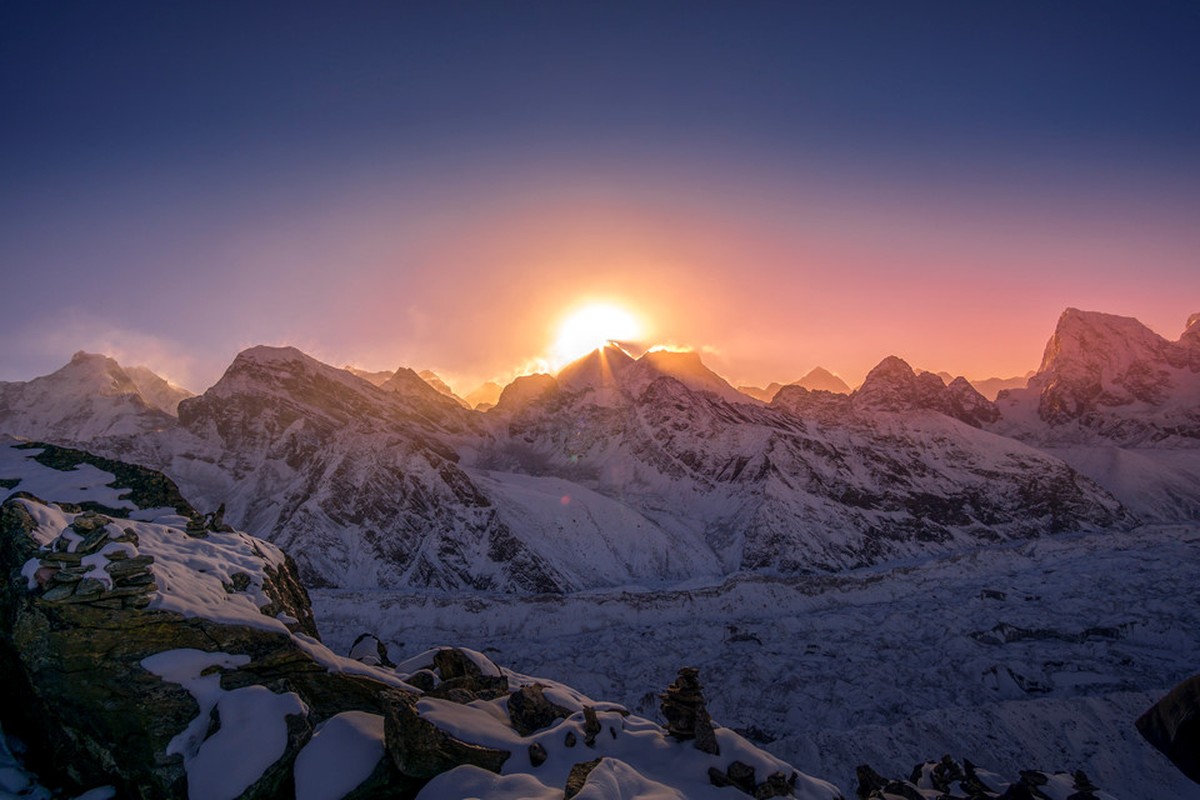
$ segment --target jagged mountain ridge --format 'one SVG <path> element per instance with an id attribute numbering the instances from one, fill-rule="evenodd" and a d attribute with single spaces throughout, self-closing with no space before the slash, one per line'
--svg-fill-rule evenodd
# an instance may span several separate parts
<path id="1" fill-rule="evenodd" d="M 851 388 L 841 378 L 819 366 L 811 370 L 798 380 L 786 385 L 799 387 L 810 390 L 819 390 L 847 394 L 851 393 Z M 737 387 L 740 392 L 756 399 L 769 403 L 784 385 L 777 382 L 773 382 L 764 388 L 749 386 L 741 386 Z"/>
<path id="2" fill-rule="evenodd" d="M 1012 422 L 961 378 L 947 386 L 934 374 L 917 375 L 899 358 L 886 358 L 850 396 L 787 386 L 769 406 L 744 397 L 692 355 L 661 351 L 635 359 L 615 347 L 598 351 L 552 376 L 528 376 L 509 385 L 496 408 L 484 415 L 464 408 L 408 369 L 399 370 L 381 386 L 316 361 L 291 348 L 253 348 L 239 355 L 220 382 L 203 395 L 180 403 L 180 419 L 159 419 L 150 433 L 45 436 L 162 468 L 206 509 L 225 503 L 231 522 L 279 542 L 294 552 L 307 580 L 319 585 L 468 587 L 488 590 L 552 591 L 716 576 L 743 569 L 783 571 L 829 570 L 1071 528 L 1122 528 L 1135 521 L 1111 496 L 1046 452 L 999 434 Z"/>
<path id="3" fill-rule="evenodd" d="M 549 387 L 525 407 L 517 410 L 479 461 L 486 469 L 568 479 L 603 495 L 618 498 L 663 530 L 685 538 L 698 552 L 711 551 L 726 573 L 742 569 L 834 570 L 922 552 L 1076 526 L 1120 526 L 1129 520 L 1116 502 L 1061 463 L 1029 447 L 976 429 L 941 412 L 955 409 L 971 420 L 958 388 L 941 386 L 941 394 L 911 390 L 923 384 L 900 359 L 887 359 L 851 397 L 787 387 L 768 408 L 752 402 L 733 404 L 664 376 L 638 392 L 638 382 L 621 383 L 633 363 L 608 356 L 613 367 L 606 372 L 595 362 L 569 372 L 567 387 Z M 585 387 L 579 375 L 594 377 L 596 383 Z M 985 408 L 991 405 L 976 394 L 972 401 Z M 934 441 L 942 452 L 930 453 Z"/>
<path id="4" fill-rule="evenodd" d="M 1001 416 L 989 429 L 1019 439 L 1060 457 L 1110 491 L 1145 521 L 1190 521 L 1200 516 L 1200 314 L 1192 314 L 1180 338 L 1171 342 L 1133 318 L 1071 309 L 1064 311 L 1046 347 L 1040 370 L 1030 379 L 1027 388 L 1001 392 L 996 403 Z"/>

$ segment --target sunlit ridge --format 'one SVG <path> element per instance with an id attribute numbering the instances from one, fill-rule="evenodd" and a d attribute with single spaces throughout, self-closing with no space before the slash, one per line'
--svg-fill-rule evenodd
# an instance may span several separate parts
<path id="1" fill-rule="evenodd" d="M 619 306 L 605 303 L 592 303 L 584 306 L 570 313 L 561 324 L 557 338 L 552 348 L 553 359 L 560 366 L 607 345 L 612 342 L 635 340 L 643 336 L 643 326 L 631 312 Z"/>

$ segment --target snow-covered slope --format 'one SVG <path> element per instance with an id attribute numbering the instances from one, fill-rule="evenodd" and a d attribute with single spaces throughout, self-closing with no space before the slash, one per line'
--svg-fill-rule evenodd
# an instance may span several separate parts
<path id="1" fill-rule="evenodd" d="M 264 535 L 295 553 L 305 578 L 315 584 L 503 588 L 533 591 L 565 588 L 551 566 L 543 563 L 506 528 L 493 506 L 458 464 L 460 458 L 448 441 L 480 434 L 478 416 L 433 389 L 410 370 L 401 369 L 379 388 L 347 372 L 323 364 L 291 348 L 256 348 L 241 353 L 218 383 L 205 394 L 180 404 L 181 434 L 161 438 L 156 457 L 196 501 L 208 507 L 224 502 L 231 522 Z"/>
<path id="2" fill-rule="evenodd" d="M 417 373 L 419 377 L 440 393 L 454 400 L 460 405 L 465 408 L 472 408 L 472 406 L 465 400 L 456 395 L 449 385 L 444 382 L 437 374 L 430 370 L 423 370 Z"/>
<path id="3" fill-rule="evenodd" d="M 163 401 L 156 392 L 152 402 L 140 393 L 138 385 L 116 361 L 105 356 L 81 352 L 76 353 L 68 364 L 53 373 L 24 382 L 0 382 L 0 432 L 35 439 L 86 441 L 110 437 L 134 436 L 173 426 L 175 422 L 173 416 L 156 404 Z M 144 383 L 154 383 L 143 373 L 139 375 Z"/>
<path id="4" fill-rule="evenodd" d="M 150 406 L 166 412 L 173 416 L 177 415 L 177 407 L 179 402 L 195 395 L 192 392 L 163 378 L 144 366 L 125 367 L 124 370 L 136 387 L 140 395 Z"/>
<path id="5" fill-rule="evenodd" d="M 756 796 L 787 796 L 807 800 L 841 800 L 834 786 L 797 771 L 707 715 L 697 684 L 689 693 L 671 686 L 690 716 L 673 718 L 669 730 L 614 703 L 596 702 L 568 685 L 503 669 L 479 651 L 437 647 L 393 664 L 338 656 L 319 640 L 308 598 L 287 555 L 270 544 L 225 527 L 200 529 L 174 513 L 147 519 L 100 515 L 21 496 L 0 505 L 0 571 L 13 578 L 0 587 L 0 676 L 10 692 L 0 710 L 0 722 L 23 738 L 22 754 L 57 791 L 46 790 L 0 739 L 0 797 L 48 797 L 99 785 L 86 798 L 154 797 L 166 800 L 393 798 L 525 800 L 537 797 L 722 799 L 731 780 L 746 781 Z M 81 489 L 45 480 L 37 450 L 6 444 L 0 450 L 0 466 L 18 482 L 37 484 L 52 498 Z M 87 473 L 76 476 L 97 492 L 118 476 Z"/>
<path id="6" fill-rule="evenodd" d="M 950 754 L 1014 777 L 1022 770 L 1082 769 L 1099 786 L 1121 800 L 1197 800 L 1200 790 L 1140 736 L 1132 722 L 1200 663 L 1200 532 L 1195 525 L 1146 527 L 1127 533 L 1070 534 L 836 575 L 781 577 L 745 575 L 717 584 L 650 592 L 592 592 L 559 599 L 467 595 L 434 597 L 411 594 L 320 590 L 313 597 L 327 640 L 343 652 L 358 632 L 372 629 L 396 651 L 418 649 L 452 638 L 523 670 L 567 681 L 586 692 L 619 700 L 636 713 L 649 714 L 659 703 L 654 692 L 683 660 L 699 668 L 711 693 L 712 716 L 807 772 L 830 779 L 852 798 L 857 764 L 867 763 L 887 775 L 908 776 L 917 760 Z"/>
<path id="7" fill-rule="evenodd" d="M 899 359 L 887 359 L 852 397 L 785 386 L 769 408 L 749 402 L 728 403 L 713 391 L 694 391 L 672 377 L 660 376 L 635 395 L 637 362 L 611 348 L 572 365 L 533 398 L 495 420 L 494 440 L 479 451 L 475 463 L 494 474 L 507 472 L 567 480 L 615 501 L 729 572 L 743 569 L 832 570 L 931 551 L 1084 526 L 1093 528 L 1127 525 L 1128 515 L 1104 492 L 1059 461 L 1025 445 L 971 427 L 994 414 L 994 408 L 964 382 L 931 388 Z"/>

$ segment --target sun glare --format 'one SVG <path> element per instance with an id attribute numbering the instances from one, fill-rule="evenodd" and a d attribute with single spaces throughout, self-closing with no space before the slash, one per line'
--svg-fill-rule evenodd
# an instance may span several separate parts
<path id="1" fill-rule="evenodd" d="M 560 364 L 565 364 L 613 341 L 625 341 L 638 339 L 641 335 L 641 327 L 633 314 L 622 308 L 608 304 L 590 304 L 575 311 L 564 319 L 553 347 L 553 355 Z"/>

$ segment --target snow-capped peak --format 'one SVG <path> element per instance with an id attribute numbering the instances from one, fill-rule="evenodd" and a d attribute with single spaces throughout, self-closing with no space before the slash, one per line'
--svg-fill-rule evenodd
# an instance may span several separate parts
<path id="1" fill-rule="evenodd" d="M 112 357 L 80 351 L 74 354 L 69 363 L 53 373 L 24 382 L 0 384 L 0 432 L 37 439 L 88 438 L 127 434 L 169 426 L 173 422 L 170 415 L 145 399 L 128 373 Z"/>
<path id="2" fill-rule="evenodd" d="M 575 392 L 590 389 L 594 391 L 596 402 L 603 405 L 638 398 L 654 381 L 664 377 L 673 378 L 692 391 L 710 392 L 729 402 L 747 403 L 753 401 L 703 364 L 699 354 L 693 351 L 651 350 L 635 359 L 613 343 L 567 365 L 557 376 L 558 384 L 564 391 Z"/>
<path id="3" fill-rule="evenodd" d="M 556 377 L 561 388 L 568 391 L 579 391 L 589 389 L 615 388 L 619 382 L 619 376 L 626 368 L 634 363 L 633 357 L 617 346 L 611 343 L 595 350 L 563 367 Z"/>
<path id="4" fill-rule="evenodd" d="M 440 394 L 453 400 L 459 405 L 465 408 L 473 407 L 465 400 L 457 395 L 453 390 L 441 377 L 431 370 L 426 369 L 416 373 L 419 377 Z"/>

